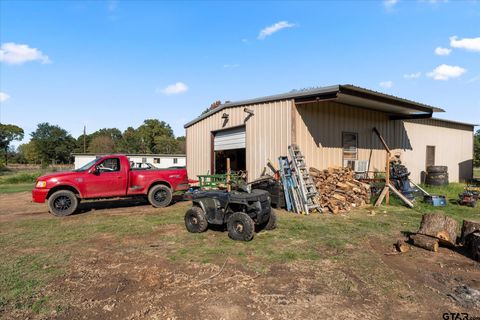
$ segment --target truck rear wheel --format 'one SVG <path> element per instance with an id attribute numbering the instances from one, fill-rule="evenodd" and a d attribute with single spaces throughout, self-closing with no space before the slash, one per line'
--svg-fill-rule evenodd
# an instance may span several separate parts
<path id="1" fill-rule="evenodd" d="M 231 215 L 228 220 L 227 225 L 228 234 L 231 239 L 235 240 L 246 241 L 250 241 L 253 237 L 255 228 L 254 221 L 246 214 L 242 212 L 236 212 Z"/>
<path id="2" fill-rule="evenodd" d="M 70 215 L 75 212 L 78 206 L 78 200 L 75 194 L 68 190 L 61 190 L 53 193 L 48 199 L 48 206 L 50 213 L 56 216 L 66 216 Z"/>
<path id="3" fill-rule="evenodd" d="M 193 233 L 200 233 L 205 231 L 208 227 L 208 222 L 205 215 L 204 211 L 200 208 L 194 206 L 187 211 L 184 218 L 185 222 L 186 229 L 190 232 Z"/>
<path id="4" fill-rule="evenodd" d="M 149 190 L 148 196 L 148 200 L 151 205 L 157 208 L 164 207 L 168 206 L 171 203 L 172 199 L 172 193 L 171 189 L 167 186 L 163 185 L 157 185 L 153 187 Z"/>

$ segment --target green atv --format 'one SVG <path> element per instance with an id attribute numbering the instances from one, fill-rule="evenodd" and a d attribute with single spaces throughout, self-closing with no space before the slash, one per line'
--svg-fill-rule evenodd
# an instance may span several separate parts
<path id="1" fill-rule="evenodd" d="M 234 240 L 249 241 L 253 238 L 255 229 L 259 230 L 263 229 L 268 230 L 273 230 L 276 226 L 276 217 L 275 212 L 271 209 L 269 192 L 255 189 L 251 193 L 236 191 L 229 192 L 216 190 L 214 191 L 198 191 L 187 195 L 192 201 L 193 206 L 185 213 L 185 224 L 188 231 L 194 233 L 198 233 L 206 231 L 209 225 L 218 225 L 227 227 L 229 237 Z"/>

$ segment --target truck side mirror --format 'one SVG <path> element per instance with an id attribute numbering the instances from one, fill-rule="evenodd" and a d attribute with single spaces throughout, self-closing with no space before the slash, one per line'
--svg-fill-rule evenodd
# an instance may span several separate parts
<path id="1" fill-rule="evenodd" d="M 90 173 L 97 175 L 99 175 L 101 171 L 100 170 L 99 166 L 94 166 L 94 167 L 90 169 Z"/>

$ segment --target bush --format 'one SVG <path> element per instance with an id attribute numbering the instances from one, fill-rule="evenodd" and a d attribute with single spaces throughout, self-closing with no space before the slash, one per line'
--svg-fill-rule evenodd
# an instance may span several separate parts
<path id="1" fill-rule="evenodd" d="M 14 175 L 8 176 L 0 180 L 0 184 L 9 184 L 30 183 L 34 183 L 37 178 L 41 175 L 41 174 L 37 172 L 35 173 L 22 173 Z"/>

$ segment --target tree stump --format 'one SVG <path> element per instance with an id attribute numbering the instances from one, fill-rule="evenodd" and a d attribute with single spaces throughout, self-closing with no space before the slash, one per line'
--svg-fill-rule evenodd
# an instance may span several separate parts
<path id="1" fill-rule="evenodd" d="M 456 220 L 442 214 L 423 214 L 422 219 L 418 233 L 436 238 L 440 241 L 441 244 L 449 246 L 455 246 L 457 235 L 458 224 Z"/>
<path id="2" fill-rule="evenodd" d="M 480 261 L 480 231 L 476 232 L 474 232 L 468 235 L 466 245 L 467 249 L 469 252 L 472 258 L 477 261 Z"/>
<path id="3" fill-rule="evenodd" d="M 411 235 L 410 238 L 415 246 L 431 251 L 436 252 L 438 251 L 438 245 L 439 239 L 432 237 L 420 234 L 414 234 L 416 235 Z"/>
<path id="4" fill-rule="evenodd" d="M 480 222 L 477 222 L 465 220 L 463 222 L 461 233 L 461 242 L 462 244 L 466 244 L 468 236 L 473 233 L 477 231 L 480 231 Z"/>

